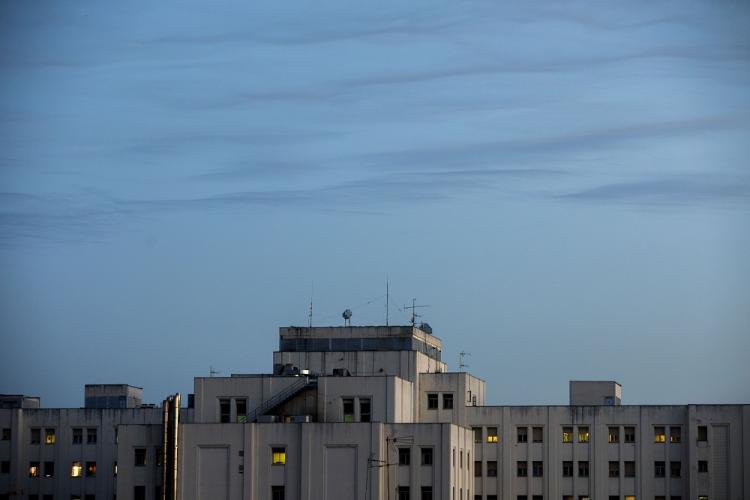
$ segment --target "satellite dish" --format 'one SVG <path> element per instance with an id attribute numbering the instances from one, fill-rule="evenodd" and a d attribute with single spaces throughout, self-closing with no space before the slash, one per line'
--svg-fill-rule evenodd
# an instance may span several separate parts
<path id="1" fill-rule="evenodd" d="M 342 314 L 342 315 L 345 320 L 349 320 L 352 316 L 352 312 L 350 309 L 346 309 Z"/>

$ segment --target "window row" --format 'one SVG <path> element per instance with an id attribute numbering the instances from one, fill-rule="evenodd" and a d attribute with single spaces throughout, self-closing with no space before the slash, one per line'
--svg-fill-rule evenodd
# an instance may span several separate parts
<path id="1" fill-rule="evenodd" d="M 51 445 L 56 444 L 56 428 L 30 428 L 30 444 L 41 444 L 43 435 L 44 444 Z M 72 444 L 83 444 L 83 428 L 72 428 Z M 87 444 L 97 444 L 97 428 L 86 428 L 86 440 Z M 3 430 L 3 439 L 5 439 L 7 430 L 7 439 L 10 439 L 10 429 L 4 429 Z"/>
<path id="2" fill-rule="evenodd" d="M 433 465 L 433 447 L 420 447 L 420 461 L 421 465 L 429 466 Z M 401 447 L 403 448 L 398 448 L 398 464 L 402 466 L 411 465 L 411 448 Z M 463 460 L 463 451 L 460 459 Z"/>
<path id="3" fill-rule="evenodd" d="M 442 409 L 454 409 L 454 395 L 452 392 L 439 394 L 440 393 L 427 393 L 427 410 L 435 410 L 439 409 L 439 398 L 442 394 Z"/>
<path id="4" fill-rule="evenodd" d="M 623 426 L 621 431 L 621 426 L 608 426 L 608 442 L 614 444 L 621 442 L 621 434 L 623 443 L 636 443 L 636 426 Z M 590 439 L 590 426 L 562 426 L 562 443 L 573 443 L 576 437 L 578 443 L 588 443 Z M 682 426 L 669 426 L 669 443 L 680 444 L 682 440 Z M 529 443 L 529 426 L 516 426 L 516 443 Z M 667 443 L 667 426 L 654 426 L 654 443 Z M 536 443 L 544 443 L 544 427 L 534 425 L 531 429 L 531 442 Z M 487 427 L 486 443 L 499 443 L 497 427 Z M 697 442 L 707 442 L 707 426 L 697 426 Z M 484 427 L 473 427 L 474 443 L 484 443 L 483 435 Z"/>
<path id="5" fill-rule="evenodd" d="M 398 490 L 398 500 L 411 500 L 411 486 L 399 486 L 397 492 Z M 431 486 L 422 486 L 419 491 L 420 493 L 419 500 L 433 500 L 433 491 Z M 468 494 L 466 499 L 468 500 Z"/>

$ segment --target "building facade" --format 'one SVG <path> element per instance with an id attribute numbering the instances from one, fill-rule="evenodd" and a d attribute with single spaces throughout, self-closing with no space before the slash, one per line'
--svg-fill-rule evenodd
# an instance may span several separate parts
<path id="1" fill-rule="evenodd" d="M 411 326 L 281 328 L 271 374 L 234 374 L 228 377 L 197 377 L 186 407 L 181 408 L 179 396 L 166 399 L 161 408 L 143 407 L 138 389 L 127 386 L 87 386 L 85 409 L 0 408 L 2 472 L 0 476 L 0 498 L 93 500 L 97 499 L 306 500 L 330 499 L 405 500 L 731 500 L 750 499 L 750 405 L 696 405 L 644 406 L 622 405 L 621 386 L 614 381 L 571 381 L 569 406 L 490 406 L 485 403 L 485 382 L 465 372 L 450 372 L 441 358 L 442 344 L 429 330 Z M 88 443 L 90 429 L 95 429 L 95 443 Z"/>

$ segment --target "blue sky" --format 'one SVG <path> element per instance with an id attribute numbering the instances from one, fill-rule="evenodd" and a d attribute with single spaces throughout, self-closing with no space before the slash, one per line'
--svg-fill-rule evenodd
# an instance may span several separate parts
<path id="1" fill-rule="evenodd" d="M 149 402 L 192 389 L 192 378 L 214 367 L 224 373 L 269 372 L 279 326 L 304 324 L 314 282 L 314 324 L 341 324 L 341 310 L 353 309 L 353 325 L 384 322 L 386 275 L 391 281 L 391 323 L 409 320 L 399 307 L 416 297 L 444 347 L 444 357 L 455 370 L 459 350 L 471 352 L 469 370 L 488 381 L 488 399 L 495 404 L 566 403 L 568 379 L 614 379 L 623 384 L 625 403 L 749 402 L 750 397 L 750 172 L 750 9 L 745 2 L 438 2 L 404 2 L 92 2 L 2 2 L 0 14 L 0 392 L 38 394 L 48 406 L 82 405 L 83 383 L 129 383 L 144 387 Z"/>

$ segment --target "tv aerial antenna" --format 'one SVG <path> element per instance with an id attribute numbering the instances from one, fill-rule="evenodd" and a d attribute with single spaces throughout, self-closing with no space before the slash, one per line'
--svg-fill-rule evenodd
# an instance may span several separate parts
<path id="1" fill-rule="evenodd" d="M 466 357 L 471 356 L 471 353 L 463 351 L 462 350 L 459 354 L 459 371 L 463 371 L 464 368 L 469 368 L 467 367 L 471 366 L 466 363 Z"/>
<path id="2" fill-rule="evenodd" d="M 429 305 L 416 305 L 416 298 L 413 297 L 412 306 L 404 306 L 403 310 L 411 309 L 411 323 L 412 327 L 416 326 L 416 319 L 422 317 L 422 314 L 417 314 L 416 310 L 419 308 L 423 308 L 432 307 Z"/>
<path id="3" fill-rule="evenodd" d="M 216 376 L 217 375 L 221 374 L 221 371 L 215 370 L 212 365 L 209 368 L 209 376 L 212 378 Z"/>

